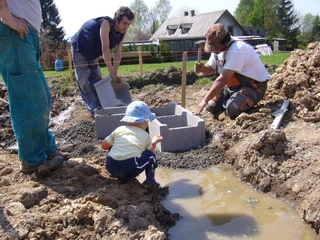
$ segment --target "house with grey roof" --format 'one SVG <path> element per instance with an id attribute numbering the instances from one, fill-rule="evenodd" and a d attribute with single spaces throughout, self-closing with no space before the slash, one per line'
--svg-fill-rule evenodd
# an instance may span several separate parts
<path id="1" fill-rule="evenodd" d="M 165 42 L 170 46 L 172 53 L 173 57 L 177 60 L 181 59 L 183 52 L 187 52 L 189 61 L 191 59 L 196 59 L 197 55 L 197 50 L 194 46 L 194 43 L 201 40 L 205 40 L 205 32 L 209 26 L 216 23 L 220 23 L 224 25 L 226 30 L 233 36 L 245 36 L 249 34 L 246 31 L 236 20 L 230 13 L 227 9 L 223 10 L 199 14 L 195 14 L 195 10 L 191 10 L 190 13 L 186 12 L 185 11 L 184 16 L 167 19 L 157 30 L 150 39 L 152 41 L 156 40 L 160 42 L 160 43 Z M 202 58 L 206 58 L 206 53 L 202 52 Z"/>

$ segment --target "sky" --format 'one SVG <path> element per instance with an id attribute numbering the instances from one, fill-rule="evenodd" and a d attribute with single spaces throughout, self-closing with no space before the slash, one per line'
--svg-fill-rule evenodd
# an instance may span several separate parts
<path id="1" fill-rule="evenodd" d="M 92 0 L 88 1 L 72 0 L 54 0 L 62 20 L 59 27 L 63 27 L 66 34 L 66 38 L 69 39 L 81 26 L 84 22 L 92 18 L 103 16 L 108 16 L 113 17 L 115 13 L 120 6 L 130 6 L 133 2 L 133 0 L 118 0 L 113 2 L 113 0 Z M 228 1 L 216 0 L 170 0 L 172 9 L 168 17 L 176 17 L 178 13 L 190 10 L 195 10 L 195 14 L 199 13 L 203 13 L 216 11 L 226 9 L 232 14 L 233 14 L 240 0 L 226 0 Z M 302 16 L 308 13 L 315 15 L 320 15 L 320 0 L 293 0 L 294 7 Z M 143 0 L 148 7 L 154 7 L 156 0 Z"/>

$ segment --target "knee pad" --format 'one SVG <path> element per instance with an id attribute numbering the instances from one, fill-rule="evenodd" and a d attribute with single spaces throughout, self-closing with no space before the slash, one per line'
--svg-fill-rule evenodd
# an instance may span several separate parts
<path id="1" fill-rule="evenodd" d="M 251 98 L 240 93 L 237 93 L 234 98 L 228 100 L 226 104 L 226 114 L 232 119 L 236 118 L 238 116 L 243 112 L 247 112 L 248 111 L 253 107 L 254 103 L 252 99 Z"/>
<path id="2" fill-rule="evenodd" d="M 207 104 L 205 108 L 206 110 L 207 111 L 213 114 L 214 114 L 214 106 L 212 106 L 208 104 Z"/>
<path id="3" fill-rule="evenodd" d="M 206 111 L 210 112 L 212 114 L 218 114 L 224 111 L 225 110 L 223 106 L 215 101 L 216 100 L 210 100 L 206 107 L 205 106 Z"/>
<path id="4" fill-rule="evenodd" d="M 235 102 L 231 102 L 233 103 L 229 104 L 226 110 L 226 115 L 228 115 L 231 119 L 235 119 L 238 116 L 243 112 L 238 105 Z"/>

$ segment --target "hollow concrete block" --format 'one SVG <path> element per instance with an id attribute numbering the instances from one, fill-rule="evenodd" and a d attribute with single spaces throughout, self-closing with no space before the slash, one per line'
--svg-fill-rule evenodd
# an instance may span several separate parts
<path id="1" fill-rule="evenodd" d="M 118 107 L 112 107 L 100 109 L 97 109 L 94 111 L 95 123 L 97 137 L 100 139 L 103 139 L 109 135 L 114 130 L 118 127 L 127 124 L 124 122 L 120 122 L 120 120 L 124 117 L 126 109 L 126 106 L 120 106 Z"/>
<path id="2" fill-rule="evenodd" d="M 152 108 L 151 111 L 157 115 L 156 119 L 148 124 L 149 131 L 151 138 L 157 134 L 163 136 L 163 141 L 157 144 L 157 149 L 162 152 L 167 152 L 184 151 L 188 150 L 202 146 L 205 142 L 205 124 L 204 120 L 199 117 L 194 115 L 189 111 L 185 109 L 180 105 L 174 104 L 176 103 L 172 103 L 167 107 Z"/>
<path id="3" fill-rule="evenodd" d="M 120 106 L 124 106 L 127 105 L 132 102 L 132 100 L 129 91 L 130 85 L 126 82 L 114 82 L 110 76 L 107 77 L 102 79 L 94 84 L 94 85 L 102 107 L 104 108 Z"/>
<path id="4" fill-rule="evenodd" d="M 199 117 L 194 115 L 189 111 L 180 106 L 175 103 L 171 103 L 169 106 L 163 107 L 151 108 L 150 111 L 156 114 L 157 118 L 151 122 L 148 123 L 148 130 L 151 138 L 157 134 L 163 136 L 163 141 L 157 144 L 157 149 L 162 152 L 186 151 L 203 145 L 205 141 L 205 125 L 204 120 Z M 95 110 L 95 115 L 96 131 L 98 138 L 103 139 L 111 133 L 116 128 L 127 123 L 119 121 L 125 116 L 126 106 L 120 106 L 118 107 L 113 107 Z"/>

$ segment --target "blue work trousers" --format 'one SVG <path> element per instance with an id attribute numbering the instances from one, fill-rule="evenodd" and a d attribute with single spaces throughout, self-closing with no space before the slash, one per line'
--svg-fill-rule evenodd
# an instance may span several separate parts
<path id="1" fill-rule="evenodd" d="M 71 45 L 72 50 L 72 54 L 76 80 L 81 96 L 86 108 L 92 114 L 94 114 L 94 109 L 101 107 L 101 104 L 94 85 L 97 82 L 102 79 L 102 76 L 98 61 L 98 59 L 91 60 L 87 60 L 80 52 L 76 51 L 74 47 Z"/>
<path id="2" fill-rule="evenodd" d="M 19 157 L 32 167 L 40 164 L 46 159 L 48 154 L 53 154 L 56 150 L 56 144 L 54 134 L 48 129 L 49 123 L 49 117 L 51 106 L 51 94 L 39 62 L 40 52 L 39 39 L 35 31 L 29 27 L 29 34 L 22 39 L 19 36 L 18 32 L 0 23 L 0 70 L 8 92 L 10 113 L 13 130 L 18 143 L 18 149 Z"/>

